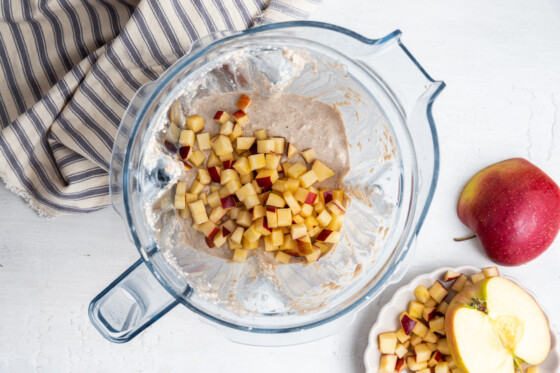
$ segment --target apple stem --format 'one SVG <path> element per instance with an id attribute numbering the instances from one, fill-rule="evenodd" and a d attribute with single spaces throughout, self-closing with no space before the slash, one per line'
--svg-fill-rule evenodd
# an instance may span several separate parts
<path id="1" fill-rule="evenodd" d="M 455 243 L 456 242 L 459 242 L 469 240 L 476 237 L 476 236 L 477 235 L 474 234 L 470 235 L 466 237 L 458 238 L 454 238 Z"/>

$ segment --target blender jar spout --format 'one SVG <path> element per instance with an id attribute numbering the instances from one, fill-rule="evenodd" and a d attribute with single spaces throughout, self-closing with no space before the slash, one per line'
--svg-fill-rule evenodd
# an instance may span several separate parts
<path id="1" fill-rule="evenodd" d="M 365 48 L 360 48 L 361 52 L 355 57 L 361 62 L 362 66 L 368 70 L 376 77 L 393 99 L 401 111 L 402 116 L 408 121 L 416 110 L 420 110 L 425 113 L 427 108 L 445 86 L 445 82 L 433 80 L 401 42 L 401 32 L 397 30 L 381 39 L 371 40 L 372 44 Z"/>

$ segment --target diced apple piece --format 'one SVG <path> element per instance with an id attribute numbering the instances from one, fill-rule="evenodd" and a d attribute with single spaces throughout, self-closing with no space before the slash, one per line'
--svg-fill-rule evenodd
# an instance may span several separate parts
<path id="1" fill-rule="evenodd" d="M 199 167 L 204 161 L 206 157 L 203 152 L 197 149 L 193 151 L 191 156 L 190 156 L 189 160 L 195 167 Z"/>
<path id="2" fill-rule="evenodd" d="M 419 322 L 415 320 L 409 316 L 406 313 L 400 317 L 400 322 L 404 332 L 406 335 L 410 335 L 413 330 Z"/>
<path id="3" fill-rule="evenodd" d="M 193 152 L 192 146 L 183 146 L 179 148 L 179 155 L 182 160 L 187 160 L 192 156 L 192 152 Z"/>
<path id="4" fill-rule="evenodd" d="M 236 123 L 241 124 L 239 125 L 243 126 L 247 123 L 249 119 L 246 113 L 242 110 L 238 110 L 232 114 L 232 117 L 235 119 Z"/>
<path id="5" fill-rule="evenodd" d="M 230 140 L 228 136 L 223 135 L 219 135 L 215 138 L 214 138 L 211 145 L 215 153 L 218 157 L 223 156 L 225 156 L 231 153 L 233 153 L 233 148 Z"/>
<path id="6" fill-rule="evenodd" d="M 413 346 L 417 345 L 423 342 L 423 338 L 415 334 L 413 334 L 410 341 L 410 345 Z"/>
<path id="7" fill-rule="evenodd" d="M 292 211 L 293 216 L 294 215 L 298 215 L 301 211 L 301 207 L 297 202 L 292 194 L 288 191 L 284 192 L 283 197 L 286 202 Z"/>
<path id="8" fill-rule="evenodd" d="M 291 235 L 292 239 L 296 240 L 307 235 L 307 229 L 305 225 L 303 224 L 295 224 L 291 226 Z"/>
<path id="9" fill-rule="evenodd" d="M 483 268 L 483 272 L 486 278 L 495 277 L 499 277 L 500 275 L 499 271 L 497 267 L 485 267 L 487 268 Z"/>
<path id="10" fill-rule="evenodd" d="M 287 154 L 287 158 L 289 159 L 293 157 L 298 151 L 298 150 L 293 144 L 289 143 L 288 145 Z"/>
<path id="11" fill-rule="evenodd" d="M 281 228 L 273 228 L 272 231 L 271 238 L 272 236 L 272 242 L 273 246 L 280 246 L 283 244 L 284 238 L 283 232 Z"/>
<path id="12" fill-rule="evenodd" d="M 428 331 L 426 335 L 422 338 L 425 342 L 434 344 L 437 343 L 437 342 L 439 338 L 433 331 Z"/>
<path id="13" fill-rule="evenodd" d="M 254 207 L 252 213 L 252 217 L 253 221 L 265 216 L 265 207 L 261 205 L 258 205 Z"/>
<path id="14" fill-rule="evenodd" d="M 267 236 L 271 234 L 272 230 L 268 227 L 266 217 L 260 217 L 253 223 L 254 229 L 263 236 Z"/>
<path id="15" fill-rule="evenodd" d="M 258 248 L 260 244 L 260 240 L 250 241 L 245 237 L 243 237 L 242 240 L 242 248 L 249 250 L 253 250 Z"/>
<path id="16" fill-rule="evenodd" d="M 306 162 L 307 164 L 311 164 L 316 159 L 316 155 L 314 149 L 310 148 L 305 150 L 300 153 Z"/>
<path id="17" fill-rule="evenodd" d="M 251 171 L 252 170 L 257 170 L 265 167 L 266 163 L 265 156 L 264 154 L 255 154 L 248 157 L 249 162 Z"/>
<path id="18" fill-rule="evenodd" d="M 273 153 L 270 153 L 265 155 L 265 168 L 271 170 L 277 170 L 280 163 L 281 158 L 282 157 L 277 154 Z"/>
<path id="19" fill-rule="evenodd" d="M 266 154 L 271 153 L 274 149 L 274 141 L 266 139 L 267 140 L 258 140 L 257 143 L 257 152 L 262 154 Z"/>
<path id="20" fill-rule="evenodd" d="M 271 206 L 279 208 L 283 208 L 285 206 L 286 202 L 283 197 L 279 195 L 274 193 L 270 193 L 266 202 L 266 206 Z"/>
<path id="21" fill-rule="evenodd" d="M 304 174 L 299 177 L 300 185 L 305 188 L 309 187 L 318 180 L 317 176 L 313 170 L 310 170 Z"/>
<path id="22" fill-rule="evenodd" d="M 397 340 L 396 333 L 394 332 L 385 332 L 387 333 L 382 333 L 378 335 L 379 341 L 379 349 L 382 354 L 395 354 L 395 352 L 397 344 Z"/>
<path id="23" fill-rule="evenodd" d="M 413 371 L 421 371 L 422 369 L 426 369 L 427 365 L 427 361 L 419 362 L 416 361 L 415 357 L 411 356 L 410 356 L 406 358 L 406 361 L 409 369 Z"/>
<path id="24" fill-rule="evenodd" d="M 248 250 L 240 248 L 238 248 L 234 250 L 234 253 L 232 259 L 234 262 L 243 263 L 246 261 L 248 254 Z"/>
<path id="25" fill-rule="evenodd" d="M 228 120 L 221 124 L 220 132 L 220 135 L 224 135 L 229 137 L 229 135 L 231 135 L 233 131 L 234 125 L 231 121 Z"/>
<path id="26" fill-rule="evenodd" d="M 203 183 L 202 185 L 198 180 L 195 180 L 192 184 L 191 186 L 190 193 L 195 194 L 200 194 L 202 191 L 204 187 Z"/>
<path id="27" fill-rule="evenodd" d="M 218 123 L 223 124 L 229 121 L 230 117 L 231 117 L 227 112 L 223 111 L 217 111 L 214 116 L 213 119 L 218 122 Z"/>
<path id="28" fill-rule="evenodd" d="M 448 290 L 438 281 L 436 281 L 429 289 L 430 296 L 438 303 L 440 303 L 447 296 L 448 292 Z"/>
<path id="29" fill-rule="evenodd" d="M 297 179 L 305 173 L 307 172 L 307 167 L 302 163 L 298 162 L 290 166 L 290 168 L 286 171 L 286 175 L 290 178 Z"/>
<path id="30" fill-rule="evenodd" d="M 216 166 L 213 166 L 208 168 L 208 172 L 212 182 L 219 183 L 220 183 L 221 178 L 220 177 L 221 172 L 221 168 L 220 168 Z"/>
<path id="31" fill-rule="evenodd" d="M 227 242 L 227 235 L 224 235 L 224 231 L 223 230 L 219 230 L 214 237 L 213 242 L 216 247 L 220 247 Z"/>
<path id="32" fill-rule="evenodd" d="M 431 320 L 435 317 L 436 313 L 436 308 L 432 307 L 424 307 L 422 314 L 423 319 L 429 322 Z"/>
<path id="33" fill-rule="evenodd" d="M 292 216 L 291 209 L 287 208 L 278 208 L 277 211 L 277 221 L 278 227 L 287 227 L 291 226 L 292 220 Z"/>
<path id="34" fill-rule="evenodd" d="M 331 190 L 321 190 L 319 194 L 320 198 L 320 199 L 325 205 L 333 200 L 333 191 Z"/>
<path id="35" fill-rule="evenodd" d="M 305 256 L 308 263 L 312 263 L 317 261 L 320 259 L 321 255 L 321 250 L 318 248 L 313 247 L 312 249 L 312 253 Z"/>
<path id="36" fill-rule="evenodd" d="M 379 370 L 380 373 L 392 373 L 395 371 L 395 367 L 397 362 L 397 356 L 393 354 L 388 354 L 390 355 L 382 355 L 380 359 Z"/>
<path id="37" fill-rule="evenodd" d="M 250 105 L 251 101 L 252 101 L 250 97 L 244 94 L 243 93 L 237 102 L 236 105 L 240 110 L 244 110 Z"/>
<path id="38" fill-rule="evenodd" d="M 304 256 L 312 254 L 313 251 L 312 244 L 310 237 L 307 234 L 295 240 L 297 244 L 298 250 L 300 256 Z"/>
<path id="39" fill-rule="evenodd" d="M 445 328 L 445 321 L 444 317 L 435 317 L 435 318 L 429 321 L 430 330 L 433 331 L 439 331 Z"/>
<path id="40" fill-rule="evenodd" d="M 421 285 L 418 285 L 414 291 L 415 296 L 418 301 L 425 304 L 430 298 L 430 296 L 429 292 L 427 288 Z"/>
<path id="41" fill-rule="evenodd" d="M 234 242 L 240 244 L 243 236 L 244 230 L 242 227 L 237 227 L 230 236 L 230 239 Z"/>
<path id="42" fill-rule="evenodd" d="M 340 232 L 333 231 L 326 229 L 322 229 L 316 238 L 318 242 L 319 241 L 320 241 L 328 243 L 336 243 L 339 241 L 340 237 Z"/>
<path id="43" fill-rule="evenodd" d="M 422 338 L 424 338 L 428 332 L 429 330 L 422 322 L 418 321 L 414 327 L 412 331 L 412 333 Z"/>
<path id="44" fill-rule="evenodd" d="M 334 215 L 343 215 L 346 213 L 346 209 L 336 200 L 332 200 L 331 202 L 327 203 L 326 208 Z"/>
<path id="45" fill-rule="evenodd" d="M 297 179 L 292 178 L 288 178 L 285 183 L 284 189 L 285 192 L 288 191 L 293 194 L 294 193 L 296 193 L 298 188 L 299 188 L 299 180 Z"/>
<path id="46" fill-rule="evenodd" d="M 207 221 L 207 222 L 200 224 L 200 231 L 211 241 L 212 241 L 215 235 L 219 230 L 219 229 L 216 225 L 216 224 L 211 221 Z"/>
<path id="47" fill-rule="evenodd" d="M 439 362 L 444 360 L 444 358 L 442 354 L 438 351 L 437 350 L 432 352 L 432 355 L 429 361 L 428 362 L 428 366 L 430 367 L 434 367 Z"/>
<path id="48" fill-rule="evenodd" d="M 262 203 L 257 195 L 250 195 L 252 196 L 248 196 L 243 202 L 244 204 L 247 209 L 251 209 L 260 204 Z"/>
<path id="49" fill-rule="evenodd" d="M 236 143 L 237 149 L 244 150 L 249 150 L 255 141 L 255 137 L 239 137 L 236 139 Z"/>
<path id="50" fill-rule="evenodd" d="M 285 139 L 281 137 L 275 137 L 270 139 L 274 141 L 274 153 L 278 154 L 279 155 L 283 154 L 285 151 Z"/>
<path id="51" fill-rule="evenodd" d="M 208 159 L 206 166 L 208 168 L 221 166 L 222 164 L 221 160 L 220 160 L 216 154 L 212 151 Z"/>
<path id="52" fill-rule="evenodd" d="M 317 177 L 319 182 L 321 182 L 333 176 L 334 172 L 329 168 L 321 162 L 319 160 L 315 160 L 312 165 L 312 169 L 315 173 Z"/>
<path id="53" fill-rule="evenodd" d="M 422 316 L 422 312 L 425 306 L 421 303 L 416 301 L 411 301 L 409 305 L 409 307 L 408 311 L 409 315 L 415 318 L 421 318 Z"/>
<path id="54" fill-rule="evenodd" d="M 466 283 L 468 279 L 467 279 L 466 275 L 462 274 L 454 281 L 454 282 L 451 288 L 454 291 L 459 292 L 464 288 Z"/>
<path id="55" fill-rule="evenodd" d="M 192 116 L 188 116 L 186 119 L 186 125 L 187 129 L 194 131 L 196 133 L 200 131 L 204 128 L 204 120 L 202 116 L 198 115 L 194 115 Z"/>
<path id="56" fill-rule="evenodd" d="M 479 273 L 474 274 L 471 276 L 471 280 L 473 284 L 478 282 L 484 280 L 486 277 L 483 272 L 479 272 Z"/>
<path id="57" fill-rule="evenodd" d="M 236 221 L 237 224 L 243 227 L 248 228 L 252 223 L 252 217 L 250 212 L 246 211 L 240 211 L 238 215 Z"/>
<path id="58" fill-rule="evenodd" d="M 225 185 L 229 193 L 233 195 L 234 194 L 243 186 L 238 178 L 234 178 Z"/>
<path id="59" fill-rule="evenodd" d="M 232 169 L 225 169 L 220 172 L 220 184 L 224 185 L 224 186 L 233 180 L 239 180 L 239 176 L 236 170 Z"/>
<path id="60" fill-rule="evenodd" d="M 180 181 L 182 182 L 177 182 L 176 187 L 176 189 L 175 194 L 179 195 L 183 195 L 186 193 L 187 189 L 187 184 L 188 183 Z"/>
<path id="61" fill-rule="evenodd" d="M 428 347 L 426 344 L 420 343 L 422 344 L 415 345 L 414 347 L 414 351 L 416 355 L 416 362 L 419 363 L 424 362 L 428 362 L 431 356 L 432 352 Z"/>
<path id="62" fill-rule="evenodd" d="M 197 135 L 197 140 L 198 146 L 200 150 L 204 150 L 211 149 L 211 146 L 210 135 L 208 132 L 204 132 Z"/>
<path id="63" fill-rule="evenodd" d="M 409 335 L 412 330 L 411 328 L 409 334 L 406 334 L 403 328 L 401 327 L 396 333 L 397 338 L 400 343 L 404 343 L 410 339 L 410 335 Z"/>
<path id="64" fill-rule="evenodd" d="M 255 180 L 259 187 L 264 188 L 270 188 L 278 179 L 279 178 L 278 173 L 275 169 L 263 169 L 258 172 L 258 173 L 255 179 Z"/>
<path id="65" fill-rule="evenodd" d="M 444 274 L 443 281 L 448 282 L 457 279 L 460 275 L 459 273 L 449 270 Z"/>
<path id="66" fill-rule="evenodd" d="M 409 366 L 407 366 L 405 357 L 404 356 L 402 357 L 397 359 L 397 361 L 395 367 L 395 372 L 402 372 Z"/>
<path id="67" fill-rule="evenodd" d="M 303 204 L 302 206 L 301 204 L 301 210 L 300 215 L 303 217 L 310 217 L 313 213 L 313 206 L 307 204 Z"/>
<path id="68" fill-rule="evenodd" d="M 434 373 L 449 373 L 449 369 L 447 363 L 443 361 L 440 362 L 435 365 L 434 369 Z"/>
<path id="69" fill-rule="evenodd" d="M 438 312 L 444 315 L 445 315 L 446 312 L 449 306 L 449 304 L 447 302 L 443 301 L 438 305 L 437 309 L 437 313 Z"/>
<path id="70" fill-rule="evenodd" d="M 295 224 L 303 224 L 305 220 L 304 219 L 301 215 L 293 215 L 292 219 Z"/>
<path id="71" fill-rule="evenodd" d="M 198 174 L 197 178 L 201 184 L 205 185 L 210 184 L 210 183 L 212 180 L 208 170 L 200 168 L 200 169 L 197 170 L 197 174 Z"/>
<path id="72" fill-rule="evenodd" d="M 258 194 L 252 184 L 248 183 L 250 184 L 246 184 L 237 191 L 236 194 L 237 198 L 242 202 L 244 202 L 247 197 Z"/>
<path id="73" fill-rule="evenodd" d="M 341 228 L 343 223 L 344 217 L 344 215 L 332 215 L 332 219 L 328 226 L 325 228 L 335 231 L 339 231 Z"/>
<path id="74" fill-rule="evenodd" d="M 216 206 L 211 212 L 209 216 L 210 221 L 211 221 L 216 224 L 227 214 L 227 211 L 221 206 Z"/>
<path id="75" fill-rule="evenodd" d="M 242 125 L 238 123 L 234 124 L 231 134 L 229 136 L 230 141 L 233 142 L 238 138 L 242 136 L 243 136 L 244 132 Z"/>
<path id="76" fill-rule="evenodd" d="M 394 353 L 400 358 L 404 357 L 408 351 L 408 350 L 403 344 L 399 343 L 398 343 L 395 348 L 395 352 Z"/>
<path id="77" fill-rule="evenodd" d="M 249 242 L 253 242 L 258 241 L 262 234 L 257 231 L 256 228 L 255 224 L 253 224 L 246 229 L 243 235 L 243 237 L 247 239 Z"/>
<path id="78" fill-rule="evenodd" d="M 282 251 L 278 251 L 275 256 L 275 258 L 276 260 L 285 264 L 289 263 L 291 259 L 291 256 Z"/>
<path id="79" fill-rule="evenodd" d="M 180 132 L 179 139 L 179 144 L 182 146 L 188 146 L 192 147 L 194 144 L 195 139 L 195 135 L 194 131 L 190 130 L 183 130 Z"/>
<path id="80" fill-rule="evenodd" d="M 450 349 L 446 338 L 442 338 L 438 340 L 437 345 L 437 350 L 443 354 L 446 355 L 450 355 Z"/>
<path id="81" fill-rule="evenodd" d="M 200 224 L 204 223 L 208 221 L 208 218 L 204 204 L 201 200 L 197 200 L 197 201 L 189 203 L 188 206 L 190 210 L 195 224 Z"/>
<path id="82" fill-rule="evenodd" d="M 185 194 L 177 194 L 175 195 L 174 204 L 174 208 L 177 209 L 185 209 L 186 207 Z"/>

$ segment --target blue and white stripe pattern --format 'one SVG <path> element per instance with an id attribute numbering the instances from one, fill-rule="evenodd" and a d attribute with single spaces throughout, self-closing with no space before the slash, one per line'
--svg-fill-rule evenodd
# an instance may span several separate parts
<path id="1" fill-rule="evenodd" d="M 41 215 L 50 216 L 66 213 L 83 213 L 97 210 L 109 204 L 108 171 L 113 140 L 121 118 L 131 98 L 140 86 L 155 79 L 188 49 L 193 41 L 215 31 L 230 29 L 243 29 L 253 25 L 307 18 L 322 0 L 28 0 L 1 0 L 0 6 L 0 175 L 9 189 L 21 196 Z"/>

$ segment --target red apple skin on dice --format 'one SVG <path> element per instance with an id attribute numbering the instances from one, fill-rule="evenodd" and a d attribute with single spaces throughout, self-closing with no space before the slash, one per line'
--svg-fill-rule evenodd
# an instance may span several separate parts
<path id="1" fill-rule="evenodd" d="M 492 165 L 478 172 L 466 185 L 461 193 L 457 208 L 459 219 L 474 231 L 489 257 L 497 263 L 510 266 L 520 265 L 533 260 L 545 251 L 553 242 L 560 228 L 560 190 L 557 184 L 540 169 L 525 159 L 513 158 Z"/>

